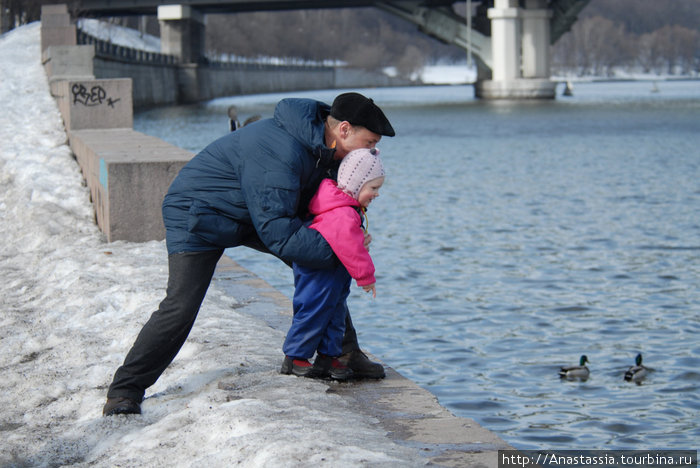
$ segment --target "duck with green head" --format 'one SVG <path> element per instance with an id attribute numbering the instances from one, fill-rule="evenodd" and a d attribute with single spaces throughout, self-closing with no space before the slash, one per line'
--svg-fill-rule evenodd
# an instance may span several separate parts
<path id="1" fill-rule="evenodd" d="M 585 380 L 589 377 L 590 373 L 589 368 L 584 364 L 590 362 L 585 354 L 580 357 L 579 365 L 571 366 L 565 366 L 560 368 L 559 374 L 560 378 L 565 379 L 573 380 L 577 379 L 581 380 Z"/>
<path id="2" fill-rule="evenodd" d="M 626 372 L 624 376 L 625 381 L 637 382 L 645 378 L 648 373 L 649 369 L 642 365 L 642 354 L 638 353 L 635 359 L 635 365 L 631 366 Z"/>

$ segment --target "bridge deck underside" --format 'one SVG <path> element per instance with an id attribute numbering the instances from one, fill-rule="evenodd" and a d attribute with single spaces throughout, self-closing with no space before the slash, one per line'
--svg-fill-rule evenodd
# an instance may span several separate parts
<path id="1" fill-rule="evenodd" d="M 81 5 L 81 12 L 91 16 L 155 15 L 159 6 L 180 3 L 188 5 L 203 13 L 225 13 L 309 9 L 350 8 L 372 7 L 381 2 L 376 0 L 240 0 L 184 0 L 180 2 L 175 1 L 141 0 L 82 0 Z M 445 6 L 450 6 L 457 2 L 453 0 L 429 0 L 420 3 L 430 8 Z M 416 4 L 415 0 L 392 0 L 391 3 L 399 5 L 404 4 Z M 483 0 L 472 0 L 477 4 Z"/>

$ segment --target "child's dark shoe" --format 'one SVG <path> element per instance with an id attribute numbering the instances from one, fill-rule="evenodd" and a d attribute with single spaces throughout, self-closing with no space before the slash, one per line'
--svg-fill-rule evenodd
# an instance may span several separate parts
<path id="1" fill-rule="evenodd" d="M 352 378 L 354 374 L 351 368 L 341 363 L 338 358 L 333 358 L 331 365 L 330 374 L 330 378 L 335 380 L 344 381 Z"/>
<path id="2" fill-rule="evenodd" d="M 306 359 L 297 359 L 287 356 L 285 356 L 280 373 L 288 375 L 292 374 L 298 376 L 308 376 L 312 372 L 314 368 L 312 364 Z"/>
<path id="3" fill-rule="evenodd" d="M 340 362 L 337 358 L 320 354 L 318 354 L 314 362 L 312 374 L 311 376 L 315 378 L 331 379 L 341 381 L 345 381 L 353 377 L 353 372 L 349 367 Z"/>

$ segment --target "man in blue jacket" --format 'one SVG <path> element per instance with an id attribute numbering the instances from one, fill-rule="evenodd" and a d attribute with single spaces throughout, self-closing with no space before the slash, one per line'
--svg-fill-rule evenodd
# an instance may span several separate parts
<path id="1" fill-rule="evenodd" d="M 284 99 L 276 106 L 273 118 L 260 120 L 219 138 L 194 157 L 180 172 L 171 185 L 163 203 L 163 214 L 169 263 L 169 275 L 166 297 L 142 329 L 109 388 L 103 414 L 141 414 L 140 406 L 147 388 L 154 384 L 179 351 L 188 336 L 210 283 L 217 263 L 226 248 L 244 245 L 272 254 L 289 264 L 293 262 L 312 268 L 333 268 L 337 261 L 329 245 L 317 231 L 305 227 L 303 219 L 310 200 L 323 178 L 335 177 L 340 160 L 351 151 L 360 148 L 374 148 L 383 135 L 394 136 L 394 130 L 381 109 L 370 99 L 357 93 L 345 93 L 336 97 L 332 106 L 310 99 Z M 360 349 L 349 314 L 343 344 L 343 362 L 360 378 L 383 378 L 385 374 L 381 364 L 371 362 Z"/>

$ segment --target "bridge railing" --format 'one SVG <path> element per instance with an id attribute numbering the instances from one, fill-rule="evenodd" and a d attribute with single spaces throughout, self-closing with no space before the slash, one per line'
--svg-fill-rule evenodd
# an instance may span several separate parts
<path id="1" fill-rule="evenodd" d="M 95 56 L 108 59 L 134 63 L 143 63 L 163 65 L 176 65 L 178 61 L 176 56 L 136 49 L 118 45 L 95 37 L 78 28 L 77 30 L 77 43 L 81 45 L 87 45 L 94 44 L 95 48 Z"/>
<path id="2" fill-rule="evenodd" d="M 86 45 L 94 44 L 96 57 L 125 62 L 164 65 L 175 65 L 179 63 L 177 56 L 137 49 L 119 45 L 96 37 L 80 29 L 77 29 L 77 44 Z M 242 70 L 273 70 L 277 71 L 292 70 L 319 70 L 334 69 L 331 65 L 291 59 L 282 60 L 276 59 L 253 59 L 242 57 L 226 57 L 226 60 L 217 60 L 207 57 L 206 66 L 213 68 L 234 68 Z"/>

